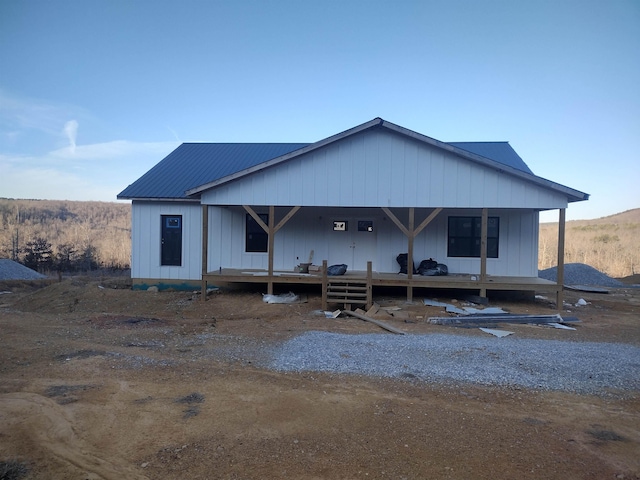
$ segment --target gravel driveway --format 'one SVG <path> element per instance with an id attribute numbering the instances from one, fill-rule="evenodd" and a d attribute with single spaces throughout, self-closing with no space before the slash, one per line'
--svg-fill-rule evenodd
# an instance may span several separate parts
<path id="1" fill-rule="evenodd" d="M 490 338 L 443 334 L 398 336 L 386 334 L 352 335 L 313 331 L 299 335 L 276 348 L 268 367 L 281 371 L 313 371 L 391 377 L 430 382 L 468 382 L 485 385 L 512 386 L 593 394 L 602 394 L 613 390 L 640 391 L 640 348 L 628 344 L 606 343 L 588 343 L 548 340 L 519 339 L 514 337 Z"/>

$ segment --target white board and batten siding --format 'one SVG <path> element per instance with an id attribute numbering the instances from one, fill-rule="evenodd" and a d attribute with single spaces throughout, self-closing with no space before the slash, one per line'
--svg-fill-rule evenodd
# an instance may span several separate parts
<path id="1" fill-rule="evenodd" d="M 549 209 L 566 208 L 568 203 L 566 195 L 497 170 L 492 169 L 433 146 L 384 130 L 374 130 L 360 133 L 282 163 L 210 189 L 202 194 L 201 203 L 212 205 L 279 205 L 363 207 L 389 207 L 500 208 Z"/>
<path id="2" fill-rule="evenodd" d="M 307 261 L 310 251 L 314 251 L 313 261 L 317 264 L 326 259 L 329 264 L 347 264 L 350 270 L 365 270 L 367 261 L 372 261 L 374 271 L 387 272 L 398 271 L 397 254 L 407 252 L 407 238 L 380 208 L 338 208 L 304 207 L 275 235 L 274 254 L 274 270 L 291 271 L 295 265 Z M 487 270 L 490 275 L 537 276 L 537 260 L 538 214 L 531 210 L 514 210 L 498 209 L 490 212 L 490 216 L 498 216 L 500 220 L 499 258 L 488 258 Z M 240 207 L 211 207 L 209 209 L 209 272 L 219 268 L 268 269 L 268 253 L 249 253 L 245 251 L 245 224 L 246 212 Z M 445 209 L 416 237 L 414 245 L 414 258 L 416 265 L 423 259 L 432 258 L 447 265 L 451 273 L 480 273 L 480 258 L 447 257 L 448 231 L 448 216 L 478 216 L 478 210 L 454 209 Z M 358 232 L 357 220 L 372 220 L 374 232 Z M 333 222 L 338 220 L 349 222 L 347 231 L 333 231 Z M 416 225 L 431 211 L 427 209 L 417 212 Z M 277 218 L 282 218 L 289 208 L 283 208 L 276 211 Z M 266 209 L 256 208 L 259 213 L 266 213 Z"/>
<path id="3" fill-rule="evenodd" d="M 201 233 L 202 229 L 202 208 L 200 204 L 181 202 L 150 202 L 132 201 L 132 278 L 145 279 L 188 280 L 200 280 L 202 267 Z M 162 215 L 182 215 L 182 266 L 161 266 L 161 221 Z"/>

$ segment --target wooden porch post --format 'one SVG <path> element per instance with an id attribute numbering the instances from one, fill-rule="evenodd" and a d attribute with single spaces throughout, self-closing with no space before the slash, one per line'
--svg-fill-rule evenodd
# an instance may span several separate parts
<path id="1" fill-rule="evenodd" d="M 413 250 L 415 237 L 442 211 L 441 207 L 435 208 L 421 224 L 416 228 L 414 227 L 415 221 L 415 207 L 409 207 L 409 225 L 407 229 L 398 218 L 393 213 L 388 207 L 381 207 L 384 212 L 392 221 L 408 238 L 408 244 L 407 273 L 408 277 L 407 296 L 407 301 L 412 303 L 413 293 L 413 288 L 411 285 L 412 281 L 414 264 L 413 261 Z"/>
<path id="2" fill-rule="evenodd" d="M 269 208 L 268 229 L 268 294 L 273 294 L 273 279 L 274 251 L 275 223 L 275 208 L 272 204 Z"/>
<path id="3" fill-rule="evenodd" d="M 367 274 L 366 305 L 367 311 L 371 308 L 373 304 L 372 291 L 372 261 L 367 261 Z"/>
<path id="4" fill-rule="evenodd" d="M 563 297 L 564 275 L 565 236 L 566 210 L 567 209 L 563 208 L 559 210 L 558 244 L 557 275 L 557 284 L 556 303 L 558 312 L 563 312 Z"/>
<path id="5" fill-rule="evenodd" d="M 487 246 L 488 224 L 488 208 L 482 208 L 481 225 L 481 252 L 480 284 L 480 297 L 486 297 L 486 292 L 487 262 Z"/>
<path id="6" fill-rule="evenodd" d="M 206 301 L 207 284 L 206 276 L 208 269 L 208 205 L 204 204 L 202 206 L 202 265 L 201 288 L 201 299 L 203 302 Z"/>
<path id="7" fill-rule="evenodd" d="M 408 279 L 407 292 L 407 302 L 410 303 L 413 301 L 413 288 L 411 284 L 412 280 L 414 267 L 413 254 L 415 233 L 414 229 L 415 215 L 415 207 L 409 207 L 408 232 L 408 247 L 407 270 Z"/>
<path id="8" fill-rule="evenodd" d="M 328 261 L 323 259 L 322 266 L 322 307 L 323 311 L 326 311 L 328 307 L 327 296 L 328 279 L 327 274 Z"/>
<path id="9" fill-rule="evenodd" d="M 268 225 L 266 225 L 255 211 L 249 205 L 243 205 L 243 207 L 252 217 L 257 223 L 268 235 L 268 275 L 267 279 L 268 289 L 268 294 L 273 294 L 274 250 L 274 243 L 275 233 L 283 227 L 295 214 L 301 207 L 299 206 L 292 207 L 290 211 L 280 220 L 276 226 L 275 221 L 275 206 L 269 206 Z"/>

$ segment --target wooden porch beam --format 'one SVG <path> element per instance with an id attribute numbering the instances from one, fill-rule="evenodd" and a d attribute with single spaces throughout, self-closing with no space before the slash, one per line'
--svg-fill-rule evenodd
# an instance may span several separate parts
<path id="1" fill-rule="evenodd" d="M 409 237 L 409 232 L 405 226 L 402 223 L 393 213 L 389 208 L 385 207 L 381 207 L 382 209 L 385 213 L 393 222 L 404 234 L 405 236 Z"/>
<path id="2" fill-rule="evenodd" d="M 409 207 L 409 213 L 408 228 L 404 226 L 402 222 L 398 219 L 388 207 L 381 207 L 384 212 L 403 233 L 407 237 L 408 241 L 407 268 L 408 283 L 407 290 L 407 302 L 413 302 L 413 288 L 411 285 L 411 281 L 413 277 L 413 270 L 414 266 L 413 257 L 414 242 L 415 238 L 429 223 L 435 219 L 438 214 L 443 210 L 441 207 L 436 208 L 429 214 L 427 218 L 423 220 L 417 228 L 415 228 L 415 207 Z"/>
<path id="3" fill-rule="evenodd" d="M 430 223 L 434 220 L 437 215 L 444 209 L 440 207 L 435 209 L 434 209 L 424 221 L 415 229 L 414 234 L 417 235 Z"/>
<path id="4" fill-rule="evenodd" d="M 301 207 L 299 206 L 294 206 L 278 223 L 275 227 L 274 233 L 278 231 L 296 214 Z"/>
<path id="5" fill-rule="evenodd" d="M 273 282 L 274 260 L 274 247 L 275 233 L 285 225 L 297 212 L 302 207 L 298 206 L 295 206 L 275 225 L 275 206 L 269 206 L 268 225 L 264 222 L 251 206 L 247 205 L 243 205 L 243 207 L 256 222 L 268 235 L 268 294 L 273 294 Z"/>
<path id="6" fill-rule="evenodd" d="M 269 233 L 269 228 L 259 216 L 251 207 L 247 205 L 243 205 L 243 207 L 251 216 L 262 229 L 267 233 Z"/>

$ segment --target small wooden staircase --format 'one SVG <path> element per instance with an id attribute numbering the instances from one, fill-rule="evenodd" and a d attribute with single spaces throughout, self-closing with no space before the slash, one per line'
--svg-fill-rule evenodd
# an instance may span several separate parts
<path id="1" fill-rule="evenodd" d="M 353 305 L 362 306 L 368 303 L 367 285 L 366 281 L 339 279 L 331 278 L 327 284 L 327 289 L 326 293 L 327 303 L 331 303 L 344 304 L 344 309 L 351 310 Z"/>
<path id="2" fill-rule="evenodd" d="M 323 263 L 323 309 L 328 310 L 328 304 L 342 304 L 344 310 L 351 310 L 353 305 L 360 306 L 364 306 L 368 309 L 372 304 L 372 291 L 371 280 L 372 276 L 371 267 L 371 261 L 367 265 L 367 275 L 366 279 L 358 278 L 350 278 L 347 276 L 327 276 L 326 272 L 327 266 L 325 260 Z"/>

